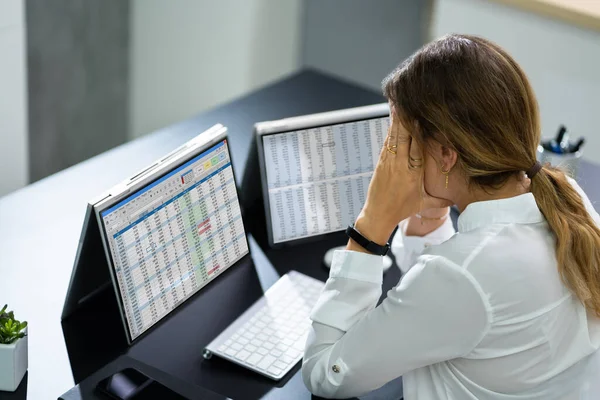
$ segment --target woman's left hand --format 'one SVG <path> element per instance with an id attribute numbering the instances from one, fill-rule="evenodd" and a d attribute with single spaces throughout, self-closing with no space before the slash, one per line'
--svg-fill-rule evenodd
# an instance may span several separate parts
<path id="1" fill-rule="evenodd" d="M 387 242 L 391 234 L 400 221 L 413 215 L 423 209 L 438 208 L 446 207 L 451 205 L 449 201 L 432 197 L 427 194 L 423 187 L 423 154 L 416 141 L 412 141 L 411 135 L 402 125 L 392 111 L 390 127 L 369 187 L 365 204 L 355 224 L 357 230 L 369 239 L 379 244 L 383 244 Z"/>

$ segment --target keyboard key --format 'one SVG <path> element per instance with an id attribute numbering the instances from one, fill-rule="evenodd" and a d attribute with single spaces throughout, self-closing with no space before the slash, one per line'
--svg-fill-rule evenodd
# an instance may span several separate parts
<path id="1" fill-rule="evenodd" d="M 271 355 L 266 355 L 257 365 L 257 367 L 263 370 L 267 370 L 276 359 L 276 358 Z"/>
<path id="2" fill-rule="evenodd" d="M 269 350 L 273 349 L 276 346 L 273 343 L 269 342 L 265 342 L 263 345 L 263 347 Z"/>
<path id="3" fill-rule="evenodd" d="M 267 341 L 269 338 L 270 337 L 266 335 L 268 334 L 262 333 L 261 333 L 256 336 L 256 339 L 263 341 Z"/>
<path id="4" fill-rule="evenodd" d="M 221 345 L 218 349 L 218 351 L 223 352 L 227 349 L 227 346 L 223 345 Z"/>
<path id="5" fill-rule="evenodd" d="M 249 343 L 249 340 L 243 337 L 239 337 L 237 340 L 237 342 L 243 345 L 245 345 Z"/>
<path id="6" fill-rule="evenodd" d="M 287 337 L 293 332 L 291 328 L 289 327 L 282 327 L 278 329 L 280 330 L 279 331 L 284 334 L 284 337 Z"/>
<path id="7" fill-rule="evenodd" d="M 246 345 L 245 349 L 251 352 L 255 352 L 257 349 L 257 347 L 251 344 L 247 344 L 249 345 Z"/>
<path id="8" fill-rule="evenodd" d="M 241 350 L 235 355 L 235 359 L 236 358 L 242 361 L 246 360 L 251 353 L 245 350 Z"/>
<path id="9" fill-rule="evenodd" d="M 236 333 L 232 335 L 231 338 L 232 340 L 236 340 L 238 339 L 240 335 Z"/>
<path id="10" fill-rule="evenodd" d="M 247 331 L 241 336 L 243 337 L 249 340 L 250 340 L 254 339 L 254 335 L 251 333 Z"/>
<path id="11" fill-rule="evenodd" d="M 230 356 L 234 356 L 237 352 L 237 351 L 231 348 L 230 348 L 226 350 L 225 353 L 226 354 Z"/>
<path id="12" fill-rule="evenodd" d="M 276 344 L 280 342 L 280 339 L 279 338 L 275 336 L 271 336 L 268 341 L 274 344 Z"/>
<path id="13" fill-rule="evenodd" d="M 280 344 L 277 344 L 275 348 L 283 352 L 285 352 L 288 348 L 288 346 L 282 343 L 278 343 Z"/>
<path id="14" fill-rule="evenodd" d="M 270 337 L 274 332 L 274 330 L 268 327 L 263 329 L 263 335 L 265 338 L 266 339 L 262 339 L 261 337 L 261 340 L 267 340 L 267 339 L 269 335 Z M 261 335 L 256 336 L 260 338 L 260 336 Z M 266 336 L 264 336 L 265 335 L 268 335 Z"/>
<path id="15" fill-rule="evenodd" d="M 273 366 L 281 369 L 284 370 L 287 368 L 288 364 L 284 363 L 280 360 L 273 362 Z"/>
<path id="16" fill-rule="evenodd" d="M 271 350 L 270 354 L 276 357 L 278 357 L 282 356 L 283 353 L 280 350 L 274 349 L 272 350 Z"/>
<path id="17" fill-rule="evenodd" d="M 283 355 L 278 359 L 281 361 L 287 364 L 290 364 L 296 360 L 291 357 L 290 357 L 287 355 Z"/>
<path id="18" fill-rule="evenodd" d="M 301 356 L 303 353 L 302 351 L 298 351 L 292 348 L 291 348 L 286 352 L 286 356 L 287 355 L 295 359 Z"/>
<path id="19" fill-rule="evenodd" d="M 264 329 L 266 326 L 266 324 L 262 322 L 258 321 L 256 323 L 255 321 L 255 326 L 259 328 L 260 329 Z"/>
<path id="20" fill-rule="evenodd" d="M 269 373 L 276 375 L 280 375 L 282 371 L 283 370 L 274 366 L 271 366 L 268 370 Z"/>
<path id="21" fill-rule="evenodd" d="M 274 336 L 279 337 L 277 338 L 284 339 L 286 336 L 287 338 L 287 333 L 283 331 L 285 330 L 281 328 L 279 328 L 274 334 Z"/>
<path id="22" fill-rule="evenodd" d="M 232 348 L 237 351 L 241 350 L 244 347 L 241 344 L 236 342 L 231 345 L 231 349 Z"/>
<path id="23" fill-rule="evenodd" d="M 229 339 L 225 341 L 224 344 L 224 345 L 228 347 L 229 346 L 232 344 L 232 340 L 230 339 Z"/>
<path id="24" fill-rule="evenodd" d="M 295 343 L 294 342 L 292 339 L 288 338 L 283 338 L 281 342 L 287 346 L 291 346 Z"/>
<path id="25" fill-rule="evenodd" d="M 262 355 L 258 353 L 255 353 L 246 359 L 246 363 L 253 365 L 257 365 L 259 361 L 263 358 L 263 355 Z"/>
<path id="26" fill-rule="evenodd" d="M 256 346 L 256 347 L 260 347 L 263 343 L 263 341 L 258 339 L 255 339 L 251 341 L 250 344 Z"/>
<path id="27" fill-rule="evenodd" d="M 253 326 L 249 328 L 248 331 L 253 334 L 257 334 L 260 330 L 258 327 L 254 326 Z"/>
<path id="28" fill-rule="evenodd" d="M 263 356 L 267 356 L 265 355 L 269 354 L 269 350 L 268 350 L 263 347 L 262 347 L 255 351 L 259 354 Z"/>
<path id="29" fill-rule="evenodd" d="M 267 348 L 262 347 L 260 348 L 258 348 L 257 353 L 263 355 L 265 355 L 269 353 L 269 350 L 265 349 Z"/>

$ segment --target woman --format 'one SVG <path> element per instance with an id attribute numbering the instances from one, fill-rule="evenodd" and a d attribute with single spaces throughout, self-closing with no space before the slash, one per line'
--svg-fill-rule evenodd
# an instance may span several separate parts
<path id="1" fill-rule="evenodd" d="M 368 240 L 383 246 L 402 220 L 393 248 L 404 267 L 413 265 L 379 307 L 375 307 L 381 293 L 382 261 L 351 239 L 345 251 L 336 252 L 325 289 L 311 316 L 313 323 L 303 362 L 303 378 L 308 388 L 319 396 L 341 398 L 364 394 L 402 375 L 405 399 L 580 399 L 589 394 L 589 384 L 600 379 L 591 364 L 600 345 L 600 219 L 582 190 L 559 170 L 536 162 L 536 149 L 541 136 L 536 99 L 523 71 L 504 50 L 483 38 L 452 34 L 425 46 L 384 80 L 384 92 L 390 103 L 392 123 L 355 229 Z M 453 203 L 459 208 L 458 234 L 454 234 L 447 207 Z"/>

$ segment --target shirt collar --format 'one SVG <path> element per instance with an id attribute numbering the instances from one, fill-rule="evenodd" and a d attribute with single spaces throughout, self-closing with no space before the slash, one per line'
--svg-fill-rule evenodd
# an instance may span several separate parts
<path id="1" fill-rule="evenodd" d="M 508 224 L 512 223 L 521 224 L 529 224 L 543 222 L 545 220 L 537 205 L 534 197 L 532 193 L 528 193 L 504 199 L 475 202 L 468 205 L 458 218 L 458 231 L 462 233 L 470 231 L 491 224 Z"/>

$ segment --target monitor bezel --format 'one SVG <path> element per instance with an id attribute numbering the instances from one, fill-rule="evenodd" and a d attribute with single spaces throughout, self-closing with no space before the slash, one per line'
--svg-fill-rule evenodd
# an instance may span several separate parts
<path id="1" fill-rule="evenodd" d="M 231 155 L 231 147 L 226 128 L 218 124 L 203 132 L 179 148 L 153 163 L 148 168 L 144 169 L 113 188 L 108 196 L 98 203 L 94 204 L 94 213 L 97 220 L 109 271 L 127 341 L 129 346 L 137 342 L 173 316 L 175 312 L 198 295 L 201 291 L 220 277 L 223 273 L 240 264 L 250 256 L 250 248 L 247 235 L 247 228 L 242 214 L 242 220 L 247 248 L 247 253 L 227 268 L 221 271 L 208 283 L 166 314 L 158 321 L 135 338 L 132 337 L 127 320 L 123 299 L 121 295 L 106 231 L 102 219 L 101 213 L 127 197 L 174 170 L 203 152 L 208 150 L 223 140 L 227 141 L 227 148 L 229 155 L 235 183 L 235 167 Z M 236 182 L 236 193 L 240 202 L 239 189 Z"/>
<path id="2" fill-rule="evenodd" d="M 373 105 L 365 106 L 287 118 L 279 120 L 261 122 L 254 125 L 254 138 L 256 143 L 258 156 L 263 201 L 266 221 L 268 241 L 270 247 L 275 249 L 307 242 L 317 238 L 333 234 L 342 230 L 333 231 L 275 243 L 273 237 L 272 218 L 271 218 L 265 162 L 264 148 L 262 137 L 267 136 L 300 130 L 373 119 L 389 116 L 390 111 L 388 103 L 381 103 Z"/>

